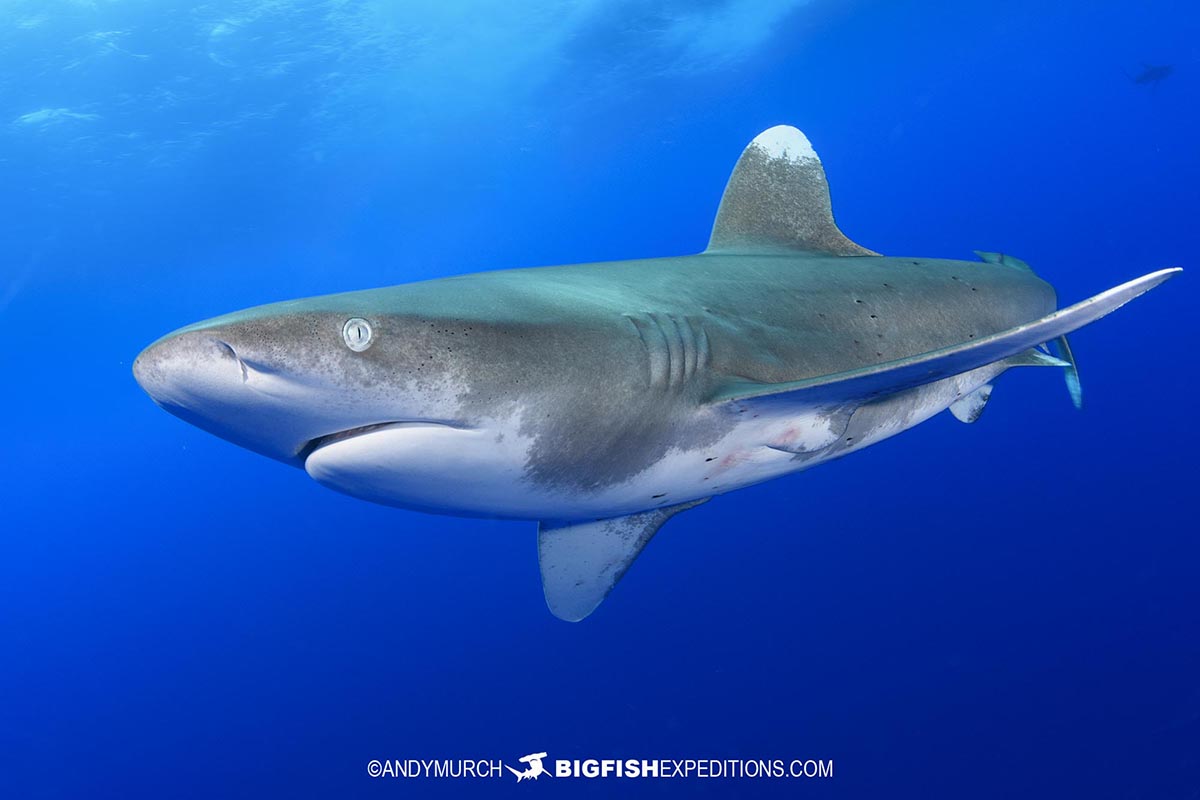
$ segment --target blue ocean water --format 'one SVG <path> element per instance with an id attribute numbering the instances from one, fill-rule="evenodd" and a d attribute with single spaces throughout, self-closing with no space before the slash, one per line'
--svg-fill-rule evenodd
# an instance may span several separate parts
<path id="1" fill-rule="evenodd" d="M 1190 2 L 853 2 L 777 0 L 349 3 L 336 0 L 8 0 L 0 4 L 0 365 L 5 426 L 0 482 L 0 798 L 638 795 L 1183 798 L 1200 796 L 1200 543 L 1196 537 L 1195 289 L 1188 273 L 1074 337 L 1087 403 L 1078 414 L 1051 369 L 1006 374 L 981 422 L 965 427 L 946 415 L 843 461 L 719 498 L 667 525 L 597 614 L 576 626 L 553 619 L 543 606 L 531 524 L 428 516 L 365 504 L 320 488 L 302 473 L 220 441 L 156 409 L 129 375 L 134 355 L 167 330 L 258 303 L 496 268 L 680 254 L 702 250 L 727 174 L 747 140 L 775 123 L 802 127 L 824 159 L 840 224 L 852 239 L 885 253 L 967 258 L 975 248 L 1019 254 L 1072 302 L 1155 268 L 1193 265 L 1200 211 L 1200 14 Z M 543 749 L 554 758 L 822 758 L 836 763 L 831 780 L 413 781 L 368 778 L 371 758 L 515 758 Z M 1132 81 L 1146 63 L 1175 66 L 1157 86 Z"/>

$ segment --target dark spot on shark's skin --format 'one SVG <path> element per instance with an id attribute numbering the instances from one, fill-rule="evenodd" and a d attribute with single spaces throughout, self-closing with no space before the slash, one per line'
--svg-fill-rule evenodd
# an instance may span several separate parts
<path id="1" fill-rule="evenodd" d="M 652 499 L 659 499 L 666 496 L 665 492 L 660 494 L 658 494 L 652 495 Z"/>

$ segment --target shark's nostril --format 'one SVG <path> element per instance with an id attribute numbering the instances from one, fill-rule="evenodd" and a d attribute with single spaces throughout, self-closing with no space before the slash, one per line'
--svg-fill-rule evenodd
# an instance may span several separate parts
<path id="1" fill-rule="evenodd" d="M 237 364 L 240 370 L 243 382 L 247 382 L 248 376 L 247 367 L 235 350 L 229 343 L 219 339 L 212 340 L 229 355 Z"/>

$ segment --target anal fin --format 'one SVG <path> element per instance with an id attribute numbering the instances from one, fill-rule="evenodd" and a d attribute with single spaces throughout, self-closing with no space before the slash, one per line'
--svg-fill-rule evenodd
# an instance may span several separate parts
<path id="1" fill-rule="evenodd" d="M 662 525 L 675 514 L 705 502 L 708 498 L 619 517 L 595 520 L 566 522 L 539 522 L 538 550 L 544 593 L 548 607 L 555 616 L 567 621 L 579 621 L 590 615 L 607 596 Z"/>

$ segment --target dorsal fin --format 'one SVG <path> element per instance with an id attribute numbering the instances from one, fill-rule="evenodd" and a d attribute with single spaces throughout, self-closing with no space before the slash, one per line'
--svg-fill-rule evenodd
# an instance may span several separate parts
<path id="1" fill-rule="evenodd" d="M 986 263 L 997 264 L 1028 272 L 1033 273 L 1032 268 L 1024 261 L 1008 254 L 995 252 L 979 251 L 974 251 L 977 256 Z"/>
<path id="2" fill-rule="evenodd" d="M 760 134 L 745 148 L 730 177 L 720 204 L 707 251 L 726 251 L 739 252 L 788 249 L 838 256 L 880 255 L 849 240 L 837 227 L 833 217 L 827 180 L 821 162 L 805 135 L 794 127 L 781 125 L 769 129 Z"/>

